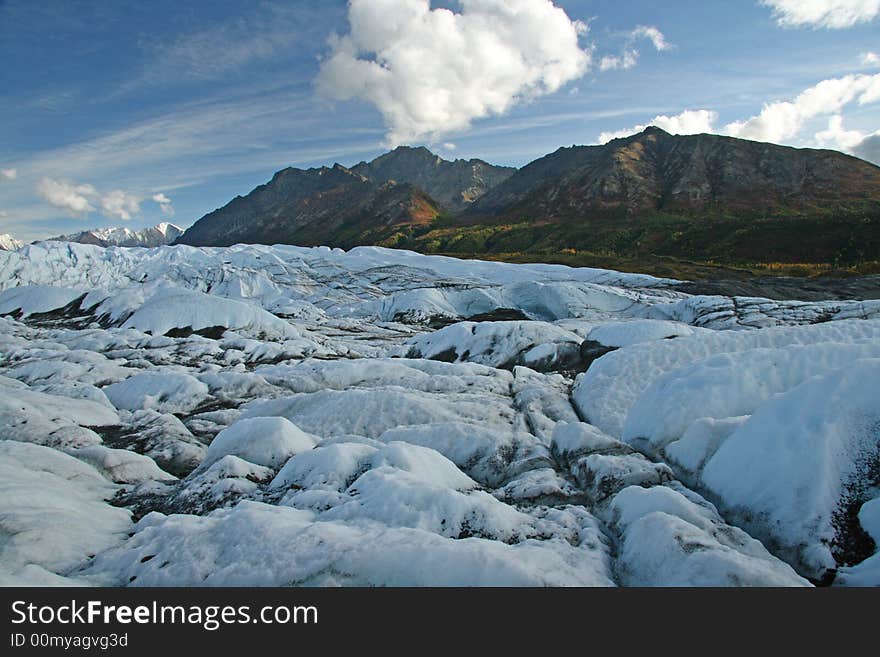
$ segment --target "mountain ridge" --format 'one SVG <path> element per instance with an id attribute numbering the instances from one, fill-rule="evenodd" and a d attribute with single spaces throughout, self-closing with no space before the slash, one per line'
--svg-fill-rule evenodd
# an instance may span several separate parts
<path id="1" fill-rule="evenodd" d="M 53 237 L 42 241 L 52 241 L 73 242 L 106 247 L 110 246 L 133 247 L 153 247 L 172 244 L 185 232 L 182 228 L 169 222 L 160 222 L 159 224 L 138 230 L 132 230 L 126 227 L 113 227 L 101 229 L 97 228 L 70 234 Z"/>
<path id="2" fill-rule="evenodd" d="M 563 147 L 516 170 L 490 165 L 480 160 L 445 161 L 425 148 L 403 147 L 349 168 L 339 165 L 306 170 L 288 168 L 276 173 L 269 182 L 201 218 L 178 241 L 183 244 L 220 246 L 238 242 L 322 245 L 345 248 L 361 245 L 377 245 L 471 257 L 528 253 L 554 258 L 564 251 L 634 258 L 653 256 L 732 262 L 851 262 L 880 259 L 880 167 L 837 151 L 794 148 L 715 135 L 674 135 L 655 127 L 602 145 Z"/>
<path id="3" fill-rule="evenodd" d="M 363 225 L 387 227 L 403 224 L 417 224 L 429 222 L 441 213 L 433 200 L 420 190 L 409 184 L 392 181 L 377 183 L 340 164 L 331 166 L 303 170 L 289 167 L 275 173 L 269 182 L 256 188 L 245 197 L 237 196 L 226 205 L 206 215 L 184 233 L 177 243 L 199 246 L 226 246 L 240 242 L 259 243 L 296 243 L 307 246 L 321 245 L 341 234 L 352 234 L 354 241 Z"/>
<path id="4" fill-rule="evenodd" d="M 559 218 L 589 211 L 624 210 L 629 214 L 654 210 L 689 211 L 700 210 L 719 203 L 733 211 L 792 209 L 811 212 L 819 201 L 848 201 L 868 192 L 874 201 L 880 202 L 880 167 L 852 156 L 826 149 L 802 149 L 711 134 L 672 135 L 657 127 L 649 127 L 641 133 L 613 140 L 604 145 L 562 148 L 527 165 L 479 199 L 465 213 L 474 216 L 507 216 L 518 211 L 532 211 L 547 217 Z M 849 185 L 842 187 L 834 174 L 847 173 L 847 163 L 853 170 Z"/>
<path id="5" fill-rule="evenodd" d="M 420 188 L 450 211 L 457 212 L 465 209 L 488 190 L 501 183 L 515 173 L 516 168 L 493 165 L 478 159 L 448 161 L 434 154 L 426 148 L 401 146 L 368 162 L 361 162 L 350 169 L 373 180 L 393 180 L 414 185 Z"/>

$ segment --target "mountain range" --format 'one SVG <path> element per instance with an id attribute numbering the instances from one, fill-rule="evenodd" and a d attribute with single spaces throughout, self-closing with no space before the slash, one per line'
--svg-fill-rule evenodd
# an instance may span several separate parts
<path id="1" fill-rule="evenodd" d="M 587 254 L 635 258 L 653 256 L 725 262 L 763 262 L 846 263 L 880 259 L 880 167 L 836 151 L 793 148 L 708 134 L 679 136 L 651 127 L 638 134 L 601 145 L 564 147 L 519 169 L 495 166 L 481 160 L 444 160 L 424 148 L 400 147 L 370 162 L 302 170 L 287 167 L 265 184 L 201 218 L 178 239 L 179 244 L 222 246 L 241 242 L 336 246 L 383 245 L 433 253 L 491 256 Z"/>
<path id="2" fill-rule="evenodd" d="M 104 247 L 112 246 L 131 247 L 155 247 L 174 243 L 185 232 L 182 228 L 167 222 L 162 222 L 154 226 L 135 231 L 125 227 L 116 227 L 101 229 L 93 229 L 76 233 L 49 238 L 45 241 L 59 241 L 89 244 Z"/>

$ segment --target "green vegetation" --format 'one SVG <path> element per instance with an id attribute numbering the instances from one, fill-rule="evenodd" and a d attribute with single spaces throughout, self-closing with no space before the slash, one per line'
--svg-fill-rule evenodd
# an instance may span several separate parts
<path id="1" fill-rule="evenodd" d="M 880 272 L 880 210 L 814 217 L 796 216 L 742 219 L 689 217 L 659 213 L 637 218 L 606 218 L 580 221 L 536 222 L 525 220 L 508 223 L 462 225 L 445 216 L 422 226 L 398 226 L 383 236 L 378 230 L 362 236 L 360 243 L 373 243 L 430 253 L 524 262 L 537 261 L 583 266 L 605 267 L 660 275 L 699 278 L 729 273 L 799 276 L 862 274 Z"/>

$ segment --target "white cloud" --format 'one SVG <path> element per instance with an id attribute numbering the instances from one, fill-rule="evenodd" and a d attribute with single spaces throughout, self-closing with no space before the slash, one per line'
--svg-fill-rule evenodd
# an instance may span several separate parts
<path id="1" fill-rule="evenodd" d="M 862 66 L 867 67 L 880 67 L 880 55 L 874 52 L 869 51 L 862 54 L 861 59 Z"/>
<path id="2" fill-rule="evenodd" d="M 140 212 L 140 198 L 133 195 L 129 194 L 122 190 L 114 190 L 102 196 L 100 200 L 103 215 L 109 218 L 118 218 L 124 221 L 130 220 L 132 216 Z"/>
<path id="3" fill-rule="evenodd" d="M 647 124 L 637 125 L 625 130 L 602 132 L 597 143 L 603 144 L 615 138 L 625 137 L 642 131 L 651 124 L 674 134 L 717 133 L 758 141 L 833 149 L 847 152 L 876 163 L 880 161 L 880 132 L 870 133 L 845 128 L 842 110 L 854 103 L 864 105 L 880 101 L 880 74 L 870 75 L 856 74 L 843 77 L 824 80 L 802 92 L 792 100 L 767 103 L 759 114 L 745 120 L 732 122 L 720 129 L 714 128 L 719 114 L 710 110 L 689 110 L 674 116 L 657 116 Z M 816 122 L 827 117 L 827 127 L 814 133 Z"/>
<path id="4" fill-rule="evenodd" d="M 17 169 L 13 168 L 9 168 L 7 169 L 0 169 L 0 180 L 15 180 L 18 174 Z"/>
<path id="5" fill-rule="evenodd" d="M 655 117 L 649 123 L 635 126 L 629 129 L 612 132 L 602 132 L 598 139 L 598 143 L 603 144 L 613 139 L 625 137 L 641 132 L 649 126 L 656 126 L 672 134 L 678 134 L 682 135 L 708 133 L 714 132 L 714 125 L 719 115 L 713 111 L 703 109 L 699 110 L 687 110 L 675 116 L 660 115 Z"/>
<path id="6" fill-rule="evenodd" d="M 0 211 L 0 218 L 7 218 L 9 217 L 9 213 L 5 211 Z"/>
<path id="7" fill-rule="evenodd" d="M 672 48 L 661 31 L 657 27 L 640 25 L 633 29 L 627 36 L 626 45 L 620 55 L 604 55 L 599 62 L 599 68 L 602 72 L 621 69 L 626 70 L 636 66 L 640 56 L 640 51 L 633 45 L 640 39 L 650 40 L 657 51 L 662 52 Z"/>
<path id="8" fill-rule="evenodd" d="M 657 51 L 661 52 L 671 48 L 671 44 L 668 43 L 663 33 L 656 26 L 637 26 L 630 35 L 635 39 L 642 38 L 649 39 L 652 43 Z"/>
<path id="9" fill-rule="evenodd" d="M 453 143 L 449 142 L 447 142 L 442 144 L 442 148 L 445 150 L 449 151 L 453 151 L 457 149 L 457 145 Z"/>
<path id="10" fill-rule="evenodd" d="M 761 0 L 761 4 L 772 8 L 774 16 L 779 24 L 786 27 L 813 26 L 811 27 L 838 29 L 851 27 L 857 24 L 871 21 L 880 14 L 880 0 Z"/>
<path id="11" fill-rule="evenodd" d="M 96 194 L 95 188 L 90 185 L 79 185 L 67 181 L 44 178 L 37 184 L 37 191 L 40 196 L 54 207 L 64 210 L 75 217 L 82 217 L 95 210 L 89 199 Z"/>
<path id="12" fill-rule="evenodd" d="M 171 199 L 167 197 L 164 193 L 156 193 L 150 199 L 159 205 L 162 213 L 168 216 L 173 216 L 175 214 Z"/>
<path id="13" fill-rule="evenodd" d="M 819 132 L 814 135 L 815 140 L 818 145 L 825 148 L 832 148 L 837 150 L 850 151 L 861 144 L 868 135 L 857 130 L 848 130 L 844 128 L 842 116 L 838 114 L 831 117 L 829 120 L 827 129 Z"/>
<path id="14" fill-rule="evenodd" d="M 847 105 L 856 100 L 862 105 L 877 101 L 880 97 L 880 74 L 871 76 L 859 74 L 825 80 L 799 94 L 793 101 L 779 101 L 765 104 L 761 113 L 746 120 L 728 124 L 725 129 L 728 134 L 736 137 L 778 143 L 786 141 L 798 135 L 808 121 L 819 117 L 838 114 Z"/>
<path id="15" fill-rule="evenodd" d="M 109 218 L 117 218 L 127 221 L 140 212 L 140 197 L 118 189 L 102 194 L 91 184 L 78 184 L 67 180 L 50 178 L 46 177 L 41 179 L 37 185 L 37 193 L 52 206 L 65 211 L 71 216 L 81 218 L 95 211 L 98 206 L 103 215 Z"/>
<path id="16" fill-rule="evenodd" d="M 624 69 L 624 70 L 632 68 L 638 64 L 639 52 L 634 49 L 626 49 L 621 55 L 617 56 L 606 55 L 601 58 L 599 64 L 600 70 L 604 72 L 609 70 Z"/>
<path id="17" fill-rule="evenodd" d="M 874 163 L 880 166 L 880 131 L 865 138 L 864 140 L 852 149 L 853 154 L 863 159 Z"/>
<path id="18" fill-rule="evenodd" d="M 350 0 L 349 9 L 350 34 L 332 39 L 330 55 L 323 61 L 316 83 L 320 93 L 337 100 L 361 99 L 376 105 L 389 129 L 386 138 L 389 146 L 426 139 L 435 140 L 441 135 L 467 129 L 474 119 L 507 113 L 515 104 L 555 91 L 586 72 L 590 63 L 590 52 L 579 47 L 579 36 L 587 31 L 586 24 L 572 20 L 549 0 L 462 0 L 460 14 L 443 8 L 431 9 L 429 0 Z"/>
<path id="19" fill-rule="evenodd" d="M 814 134 L 815 145 L 825 148 L 829 148 L 850 153 L 876 164 L 880 164 L 880 130 L 872 134 L 856 130 L 847 130 L 843 124 L 843 116 L 835 115 L 829 121 L 827 129 Z"/>

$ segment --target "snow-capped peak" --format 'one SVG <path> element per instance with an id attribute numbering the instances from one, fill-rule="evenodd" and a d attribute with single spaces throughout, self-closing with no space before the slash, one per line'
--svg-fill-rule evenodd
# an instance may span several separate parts
<path id="1" fill-rule="evenodd" d="M 15 238 L 8 234 L 0 234 L 0 250 L 16 250 L 23 247 L 23 243 Z"/>
<path id="2" fill-rule="evenodd" d="M 111 246 L 136 247 L 154 247 L 171 244 L 183 233 L 183 229 L 169 222 L 162 222 L 155 226 L 134 231 L 126 227 L 115 227 L 100 229 L 95 229 L 53 238 L 49 241 L 59 241 L 74 242 L 106 247 Z"/>

